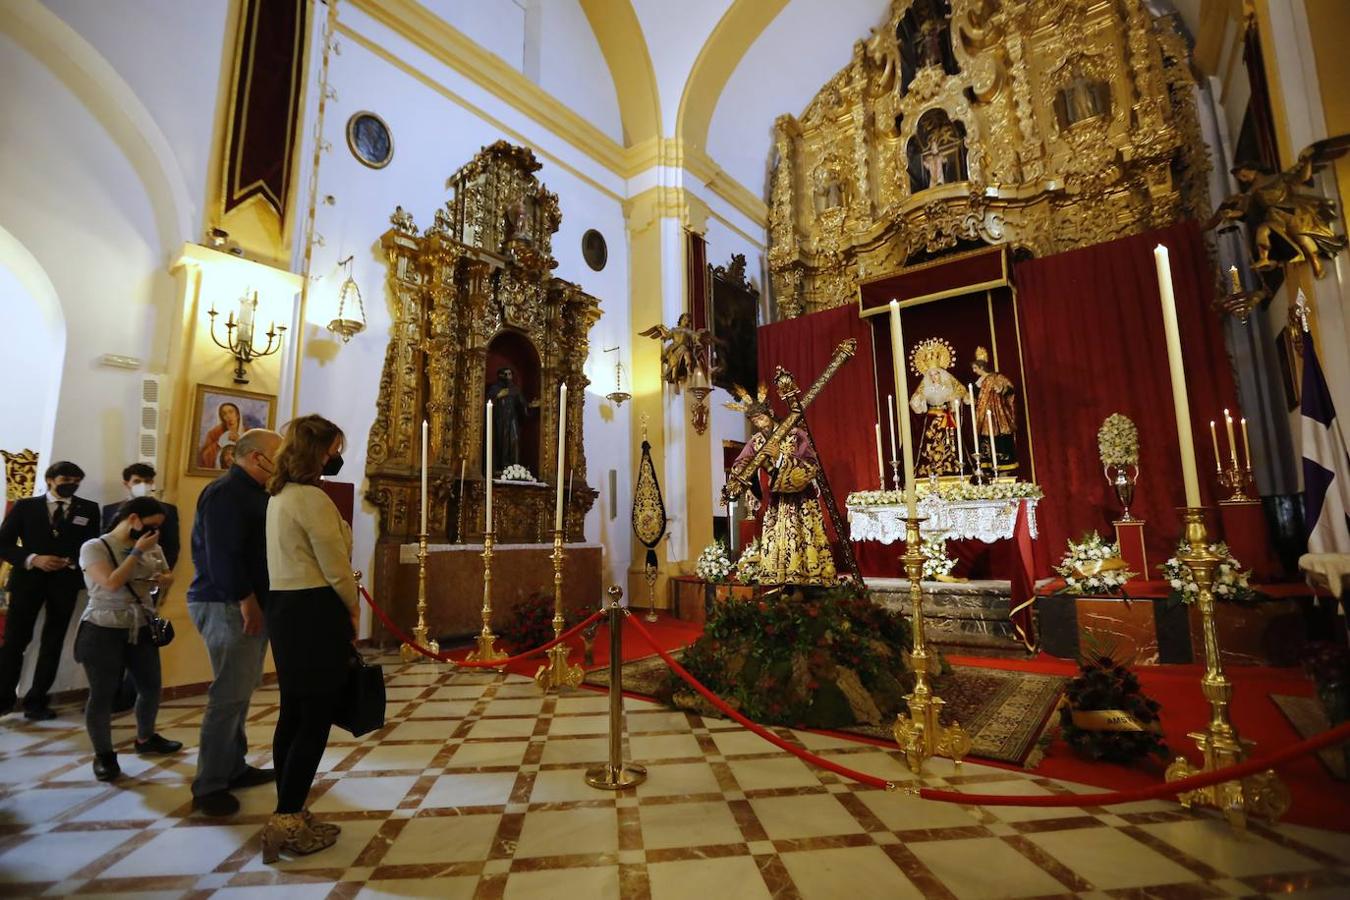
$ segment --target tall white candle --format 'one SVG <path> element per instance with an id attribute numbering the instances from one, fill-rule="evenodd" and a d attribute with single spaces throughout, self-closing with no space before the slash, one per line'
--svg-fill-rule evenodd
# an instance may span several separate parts
<path id="1" fill-rule="evenodd" d="M 897 452 L 895 419 L 894 395 L 888 395 L 887 403 L 889 424 L 890 448 L 891 455 L 890 459 L 894 461 L 898 459 Z"/>
<path id="2" fill-rule="evenodd" d="M 1244 416 L 1241 420 L 1241 428 L 1244 450 L 1244 455 L 1246 459 L 1246 469 L 1251 470 L 1252 466 L 1247 421 Z"/>
<path id="3" fill-rule="evenodd" d="M 1209 421 L 1214 455 L 1216 466 L 1216 473 L 1222 474 L 1222 469 L 1220 457 L 1219 446 L 1217 440 L 1216 424 L 1214 419 Z"/>
<path id="4" fill-rule="evenodd" d="M 422 423 L 421 436 L 421 469 L 420 492 L 420 533 L 423 535 L 427 534 L 428 487 L 428 423 L 425 418 Z"/>
<path id="5" fill-rule="evenodd" d="M 1224 414 L 1226 426 L 1226 432 L 1229 443 L 1232 463 L 1234 468 L 1238 468 L 1239 464 L 1233 424 L 1233 419 L 1228 409 L 1224 409 Z"/>
<path id="6" fill-rule="evenodd" d="M 991 467 L 991 477 L 997 477 L 997 464 L 998 460 L 996 451 L 994 426 L 992 418 L 992 410 L 987 408 L 986 415 L 988 436 L 990 451 L 989 451 Z"/>
<path id="7" fill-rule="evenodd" d="M 1158 244 L 1154 251 L 1162 307 L 1163 321 L 1173 396 L 1173 402 L 1182 466 L 1186 506 L 1199 507 L 1201 503 L 1182 354 L 1170 268 L 1169 254 L 1166 247 Z"/>
<path id="8" fill-rule="evenodd" d="M 876 450 L 880 490 L 886 490 L 886 480 L 880 426 L 878 422 L 875 427 Z"/>
<path id="9" fill-rule="evenodd" d="M 493 525 L 493 512 L 492 508 L 494 471 L 493 460 L 493 403 L 489 399 L 486 404 L 485 419 L 486 443 L 485 484 L 485 532 L 491 534 Z"/>
<path id="10" fill-rule="evenodd" d="M 967 387 L 972 435 L 972 445 L 976 453 L 978 453 L 979 441 L 977 409 L 975 399 L 975 392 L 973 384 L 968 383 Z"/>
<path id="11" fill-rule="evenodd" d="M 898 300 L 891 300 L 889 306 L 889 320 L 896 398 L 895 406 L 899 408 L 901 444 L 905 477 L 905 495 L 908 517 L 917 518 L 917 498 L 915 492 L 915 485 L 912 432 L 907 398 L 908 394 L 904 363 L 905 353 Z"/>
<path id="12" fill-rule="evenodd" d="M 564 491 L 562 474 L 565 469 L 567 407 L 567 386 L 564 382 L 560 389 L 558 424 L 557 459 L 556 474 L 557 486 L 555 520 L 555 530 L 561 532 L 563 523 Z"/>
<path id="13" fill-rule="evenodd" d="M 964 461 L 963 442 L 961 422 L 961 404 L 958 398 L 955 407 L 955 426 L 957 440 L 958 458 L 958 468 L 960 474 L 964 474 Z"/>
<path id="14" fill-rule="evenodd" d="M 461 457 L 461 473 L 459 483 L 459 500 L 461 512 L 457 518 L 456 529 L 456 541 L 463 543 L 463 538 L 461 533 L 463 525 L 463 515 L 462 511 L 465 500 L 465 480 L 467 457 Z"/>

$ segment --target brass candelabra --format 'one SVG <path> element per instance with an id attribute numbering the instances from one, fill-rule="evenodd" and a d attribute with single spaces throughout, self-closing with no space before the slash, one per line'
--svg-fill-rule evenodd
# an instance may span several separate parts
<path id="1" fill-rule="evenodd" d="M 492 603 L 491 586 L 492 582 L 493 532 L 489 531 L 484 534 L 484 549 L 482 555 L 484 562 L 484 581 L 482 615 L 482 629 L 477 639 L 477 648 L 467 656 L 468 661 L 493 662 L 507 658 L 507 654 L 496 649 L 495 644 L 497 638 L 491 628 Z"/>
<path id="2" fill-rule="evenodd" d="M 559 643 L 547 651 L 547 661 L 536 673 L 535 682 L 542 690 L 565 685 L 575 687 L 582 682 L 585 673 L 580 666 L 572 665 L 569 660 L 569 650 L 566 644 Z M 552 558 L 554 569 L 554 617 L 552 621 L 555 639 L 560 638 L 565 626 L 563 584 L 564 535 L 561 529 L 555 529 Z"/>
<path id="3" fill-rule="evenodd" d="M 1219 476 L 1221 484 L 1231 493 L 1225 502 L 1246 502 L 1252 499 L 1248 492 L 1248 488 L 1253 486 L 1253 472 L 1249 464 L 1244 467 L 1235 463 L 1222 471 Z"/>
<path id="4" fill-rule="evenodd" d="M 919 773 L 925 759 L 934 756 L 950 757 L 958 765 L 971 748 L 971 738 L 957 722 L 944 727 L 939 720 L 944 701 L 935 694 L 929 684 L 928 657 L 925 639 L 922 608 L 922 576 L 923 556 L 921 548 L 920 517 L 912 516 L 907 518 L 905 554 L 902 558 L 909 581 L 909 591 L 913 609 L 911 662 L 916 680 L 914 692 L 905 697 L 909 710 L 909 715 L 899 714 L 893 729 L 896 741 L 905 754 L 907 764 L 914 773 Z"/>
<path id="5" fill-rule="evenodd" d="M 427 606 L 426 592 L 428 549 L 428 536 L 426 532 L 419 534 L 418 553 L 418 586 L 417 623 L 413 630 L 413 638 L 416 643 L 434 653 L 440 653 L 439 643 L 434 639 L 429 638 L 425 615 Z M 411 644 L 405 643 L 400 646 L 400 656 L 406 664 L 426 657 L 415 650 Z"/>
<path id="6" fill-rule="evenodd" d="M 1214 617 L 1213 580 L 1221 558 L 1210 549 L 1206 528 L 1204 507 L 1186 507 L 1183 511 L 1187 549 L 1179 557 L 1192 573 L 1198 588 L 1196 602 L 1201 614 L 1206 662 L 1206 671 L 1201 681 L 1202 692 L 1211 706 L 1211 718 L 1205 730 L 1188 733 L 1205 760 L 1198 770 L 1184 757 L 1179 756 L 1166 768 L 1165 779 L 1172 781 L 1200 773 L 1213 771 L 1240 763 L 1255 746 L 1253 742 L 1241 738 L 1230 721 L 1228 712 L 1233 689 L 1223 670 Z M 1283 815 L 1290 805 L 1290 792 L 1271 769 L 1248 777 L 1180 793 L 1178 799 L 1184 807 L 1209 806 L 1221 810 L 1232 826 L 1245 827 L 1247 816 L 1253 814 L 1273 820 Z"/>

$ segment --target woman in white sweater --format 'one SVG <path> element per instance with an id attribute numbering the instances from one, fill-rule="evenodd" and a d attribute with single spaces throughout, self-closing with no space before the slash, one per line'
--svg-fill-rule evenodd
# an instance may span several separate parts
<path id="1" fill-rule="evenodd" d="M 342 465 L 343 433 L 335 424 L 316 414 L 291 421 L 275 458 L 275 471 L 266 487 L 271 495 L 266 513 L 266 540 L 270 586 L 265 616 L 277 671 L 281 703 L 274 739 L 274 764 L 277 775 L 278 804 L 263 833 L 264 862 L 275 862 L 282 848 L 299 855 L 316 852 L 334 844 L 339 830 L 335 825 L 317 822 L 304 807 L 350 676 L 358 611 L 358 592 L 350 561 L 352 533 L 332 501 L 319 486 L 321 475 L 335 476 Z"/>

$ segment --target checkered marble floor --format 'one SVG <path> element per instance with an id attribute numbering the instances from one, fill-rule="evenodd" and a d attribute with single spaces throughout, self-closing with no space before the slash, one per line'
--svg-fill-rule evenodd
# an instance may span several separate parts
<path id="1" fill-rule="evenodd" d="M 123 780 L 110 787 L 92 779 L 89 746 L 76 708 L 52 722 L 32 725 L 13 715 L 0 722 L 0 896 L 283 897 L 683 898 L 1124 897 L 1171 898 L 1297 896 L 1350 897 L 1350 835 L 1289 826 L 1233 832 L 1222 821 L 1158 801 L 1125 807 L 1045 809 L 946 805 L 858 786 L 809 767 L 735 725 L 627 699 L 628 758 L 648 765 L 649 779 L 634 791 L 614 795 L 587 787 L 582 772 L 606 757 L 605 695 L 580 690 L 542 695 L 528 679 L 387 661 L 390 724 L 359 741 L 336 729 L 310 800 L 314 811 L 344 827 L 336 847 L 272 867 L 261 864 L 258 833 L 275 801 L 271 785 L 240 792 L 243 812 L 227 822 L 191 814 L 189 790 L 196 755 L 144 759 L 122 752 Z M 973 792 L 1043 794 L 1094 790 L 1016 772 L 938 760 L 929 763 L 925 782 Z M 816 752 L 895 781 L 911 777 L 894 751 L 783 729 L 780 734 Z M 195 745 L 204 697 L 169 700 L 160 714 L 161 734 Z M 273 687 L 255 694 L 248 731 L 257 764 L 265 764 L 279 697 Z M 118 740 L 130 744 L 130 719 L 116 719 Z"/>

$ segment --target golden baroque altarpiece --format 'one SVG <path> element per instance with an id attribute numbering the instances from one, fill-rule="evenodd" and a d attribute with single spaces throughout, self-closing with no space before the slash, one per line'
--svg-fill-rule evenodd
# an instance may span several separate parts
<path id="1" fill-rule="evenodd" d="M 498 543 L 538 543 L 552 540 L 554 492 L 545 488 L 563 478 L 571 482 L 564 523 L 570 540 L 582 537 L 584 518 L 598 494 L 588 486 L 582 427 L 590 328 L 600 318 L 599 302 L 576 285 L 552 275 L 551 239 L 562 219 L 557 197 L 534 176 L 541 166 L 530 150 L 500 141 L 485 148 L 451 177 L 452 199 L 435 211 L 433 224 L 420 233 L 410 214 L 397 207 L 381 243 L 389 263 L 388 283 L 393 322 L 380 383 L 376 418 L 368 437 L 366 498 L 380 510 L 380 540 L 404 543 L 415 541 L 418 528 L 419 446 L 422 419 L 429 423 L 429 532 L 432 540 L 482 541 L 484 504 L 485 396 L 491 347 L 504 337 L 530 349 L 537 391 L 532 415 L 538 417 L 537 459 L 529 467 L 543 485 L 497 482 L 494 487 L 494 531 Z M 566 472 L 555 472 L 559 386 L 568 384 Z M 461 494 L 461 464 L 466 473 Z"/>
<path id="2" fill-rule="evenodd" d="M 1154 19 L 1143 0 L 892 0 L 888 18 L 868 39 L 854 44 L 852 61 L 826 84 L 799 116 L 783 115 L 775 123 L 776 162 L 771 182 L 769 266 L 780 314 L 793 316 L 856 301 L 856 282 L 898 271 L 907 264 L 979 243 L 1009 243 L 1039 257 L 1136 233 L 1189 217 L 1204 221 L 1211 209 L 1205 180 L 1210 166 L 1199 126 L 1188 50 L 1172 19 Z"/>

